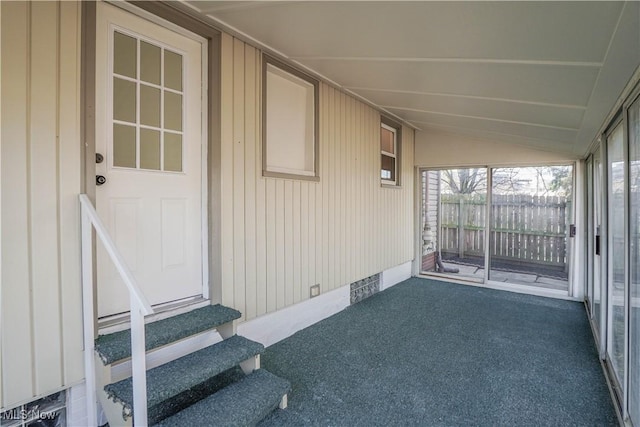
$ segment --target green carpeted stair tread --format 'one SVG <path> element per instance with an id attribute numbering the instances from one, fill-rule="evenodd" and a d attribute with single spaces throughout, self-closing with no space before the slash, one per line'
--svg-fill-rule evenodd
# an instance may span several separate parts
<path id="1" fill-rule="evenodd" d="M 227 427 L 255 425 L 276 408 L 285 394 L 289 393 L 291 386 L 289 382 L 270 373 L 262 368 L 248 375 L 240 381 L 233 384 L 204 399 L 155 425 L 164 427 L 194 425 L 201 426 L 223 426 Z"/>
<path id="2" fill-rule="evenodd" d="M 163 411 L 162 405 L 168 405 L 173 397 L 190 390 L 219 374 L 237 365 L 241 362 L 264 352 L 264 345 L 236 335 L 218 343 L 147 371 L 147 395 L 149 419 L 155 419 L 154 411 Z M 110 399 L 123 404 L 123 414 L 130 414 L 133 404 L 132 378 L 128 378 L 105 386 L 105 390 Z"/>
<path id="3" fill-rule="evenodd" d="M 218 304 L 207 306 L 179 315 L 149 323 L 145 326 L 146 332 L 145 346 L 147 350 L 155 349 L 179 340 L 217 327 L 241 317 L 241 313 L 236 310 Z M 105 365 L 131 357 L 131 346 L 130 329 L 100 336 L 95 340 L 95 349 Z"/>

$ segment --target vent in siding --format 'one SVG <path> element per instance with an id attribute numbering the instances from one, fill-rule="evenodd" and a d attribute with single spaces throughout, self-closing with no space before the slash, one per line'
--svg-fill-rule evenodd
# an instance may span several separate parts
<path id="1" fill-rule="evenodd" d="M 62 427 L 66 426 L 66 391 L 61 391 L 48 396 L 0 413 L 0 424 L 3 427 L 39 427 L 43 426 L 50 427 Z"/>
<path id="2" fill-rule="evenodd" d="M 373 275 L 350 284 L 350 302 L 352 305 L 365 299 L 371 296 L 376 293 L 380 290 L 380 273 Z"/>

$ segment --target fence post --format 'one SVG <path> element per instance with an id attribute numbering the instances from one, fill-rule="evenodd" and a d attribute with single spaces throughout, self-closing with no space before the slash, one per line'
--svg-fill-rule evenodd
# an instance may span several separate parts
<path id="1" fill-rule="evenodd" d="M 460 259 L 464 258 L 465 234 L 465 217 L 464 212 L 465 208 L 464 203 L 464 196 L 461 195 L 459 199 L 458 222 L 458 254 Z"/>

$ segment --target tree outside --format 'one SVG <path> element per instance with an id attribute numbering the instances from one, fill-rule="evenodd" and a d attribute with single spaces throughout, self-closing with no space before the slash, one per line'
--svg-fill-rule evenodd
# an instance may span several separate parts
<path id="1" fill-rule="evenodd" d="M 571 197 L 572 187 L 572 166 L 549 166 L 514 168 L 493 168 L 493 194 L 517 194 L 524 193 L 539 196 L 559 196 L 563 198 Z M 459 194 L 479 196 L 486 196 L 487 188 L 487 168 L 473 168 L 471 169 L 451 169 L 441 171 L 442 189 L 442 194 Z"/>

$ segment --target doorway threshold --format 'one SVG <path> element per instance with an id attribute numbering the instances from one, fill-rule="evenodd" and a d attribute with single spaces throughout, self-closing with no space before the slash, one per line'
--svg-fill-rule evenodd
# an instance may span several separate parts
<path id="1" fill-rule="evenodd" d="M 484 288 L 511 292 L 531 295 L 551 298 L 564 300 L 581 302 L 583 300 L 568 295 L 568 292 L 551 289 L 513 283 L 503 282 L 495 282 L 491 281 L 484 283 L 471 280 L 466 280 L 438 274 L 429 274 L 421 273 L 417 276 L 419 277 L 472 286 Z"/>
<path id="2" fill-rule="evenodd" d="M 149 323 L 191 311 L 205 306 L 211 304 L 211 301 L 200 296 L 196 296 L 183 299 L 155 305 L 152 307 L 155 313 L 152 315 L 145 317 L 145 323 Z M 126 312 L 100 318 L 98 320 L 98 330 L 99 334 L 107 334 L 120 331 L 125 330 L 130 328 L 130 313 Z"/>

